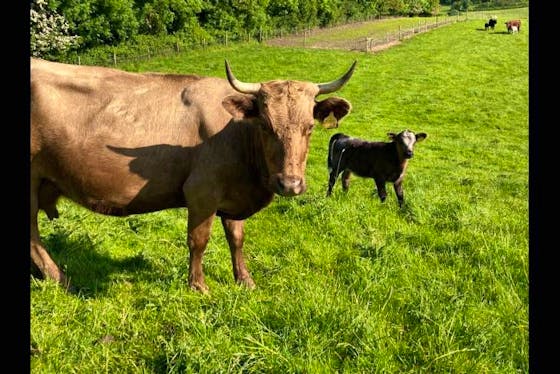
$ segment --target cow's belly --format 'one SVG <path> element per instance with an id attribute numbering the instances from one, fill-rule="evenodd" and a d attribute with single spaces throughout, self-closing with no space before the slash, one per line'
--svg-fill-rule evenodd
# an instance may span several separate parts
<path id="1" fill-rule="evenodd" d="M 151 212 L 169 208 L 184 206 L 184 200 L 181 187 L 185 177 L 176 172 L 175 168 L 164 162 L 159 163 L 152 160 L 150 165 L 145 161 L 135 158 L 105 154 L 101 157 L 94 157 L 90 154 L 84 153 L 73 153 L 72 157 L 55 156 L 38 158 L 31 164 L 41 168 L 41 177 L 50 181 L 55 185 L 62 195 L 91 210 L 103 214 L 121 216 L 132 214 Z"/>

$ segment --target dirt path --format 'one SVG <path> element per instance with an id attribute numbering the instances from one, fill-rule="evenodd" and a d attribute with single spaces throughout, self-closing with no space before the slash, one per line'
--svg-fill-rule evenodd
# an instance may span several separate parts
<path id="1" fill-rule="evenodd" d="M 364 50 L 363 47 L 367 36 L 356 37 L 352 39 L 340 39 L 332 36 L 339 34 L 345 30 L 359 28 L 366 23 L 376 21 L 364 21 L 323 29 L 319 28 L 311 30 L 301 34 L 275 38 L 264 41 L 268 45 L 286 47 L 300 47 L 324 49 L 359 50 Z M 376 52 L 387 49 L 401 43 L 397 40 L 391 40 L 384 43 L 377 43 L 368 50 L 371 52 Z"/>

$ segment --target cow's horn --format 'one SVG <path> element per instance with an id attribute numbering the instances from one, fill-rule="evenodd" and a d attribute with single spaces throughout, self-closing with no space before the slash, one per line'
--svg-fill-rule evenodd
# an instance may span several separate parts
<path id="1" fill-rule="evenodd" d="M 253 94 L 257 93 L 260 89 L 261 85 L 260 83 L 247 83 L 237 80 L 231 71 L 230 67 L 227 60 L 225 60 L 225 67 L 228 81 L 233 88 L 238 91 L 242 93 Z"/>
<path id="2" fill-rule="evenodd" d="M 322 83 L 318 84 L 319 90 L 318 94 L 325 94 L 333 92 L 338 90 L 349 80 L 353 73 L 358 60 L 355 60 L 352 65 L 346 73 L 340 78 L 334 81 L 326 83 Z"/>

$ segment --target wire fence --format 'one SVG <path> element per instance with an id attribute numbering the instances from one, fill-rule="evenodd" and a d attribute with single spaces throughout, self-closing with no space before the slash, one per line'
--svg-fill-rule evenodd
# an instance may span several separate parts
<path id="1" fill-rule="evenodd" d="M 212 46 L 226 46 L 236 43 L 257 42 L 272 45 L 300 46 L 312 48 L 338 49 L 345 50 L 362 51 L 368 53 L 373 53 L 385 46 L 393 44 L 421 33 L 454 23 L 476 19 L 487 20 L 493 16 L 493 11 L 474 11 L 472 12 L 459 12 L 453 16 L 432 17 L 421 20 L 411 27 L 404 28 L 400 26 L 393 32 L 386 32 L 384 36 L 364 36 L 353 39 L 343 40 L 334 40 L 328 36 L 323 38 L 318 36 L 326 30 L 322 28 L 294 30 L 289 31 L 284 29 L 269 31 L 258 30 L 257 32 L 229 33 L 227 32 L 210 40 L 203 38 L 196 40 L 182 40 L 178 38 L 173 42 L 168 42 L 162 46 L 154 47 L 128 48 L 124 50 L 115 47 L 112 52 L 103 53 L 76 55 L 65 59 L 65 62 L 81 65 L 116 66 L 122 63 L 129 63 L 147 60 L 160 56 L 166 56 L 179 54 L 189 50 L 208 48 Z M 379 17 L 367 19 L 359 22 L 374 22 L 384 19 Z M 343 25 L 338 25 L 331 28 L 333 29 Z M 502 18 L 510 16 L 502 14 Z M 511 15 L 515 17 L 515 10 Z"/>

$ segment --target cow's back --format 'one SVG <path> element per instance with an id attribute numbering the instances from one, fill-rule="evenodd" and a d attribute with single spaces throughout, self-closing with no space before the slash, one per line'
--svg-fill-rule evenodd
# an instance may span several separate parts
<path id="1" fill-rule="evenodd" d="M 171 75 L 152 73 L 132 73 L 101 67 L 70 65 L 32 59 L 31 66 L 31 119 L 34 130 L 83 138 L 87 136 L 102 137 L 108 141 L 114 140 L 118 141 L 118 145 L 135 147 L 158 143 L 192 145 L 199 143 L 198 135 L 202 132 L 198 127 L 210 125 L 198 116 L 201 107 L 208 108 L 218 104 L 220 108 L 212 108 L 211 113 L 221 115 L 221 121 L 215 121 L 210 123 L 219 127 L 214 130 L 218 131 L 224 126 L 230 116 L 225 110 L 221 109 L 221 96 L 225 92 L 233 92 L 225 80 L 213 78 L 203 78 L 193 75 Z M 216 97 L 214 104 L 206 97 L 204 103 L 196 102 L 197 98 L 188 100 L 186 92 L 191 85 L 204 86 L 206 91 L 215 91 Z"/>

